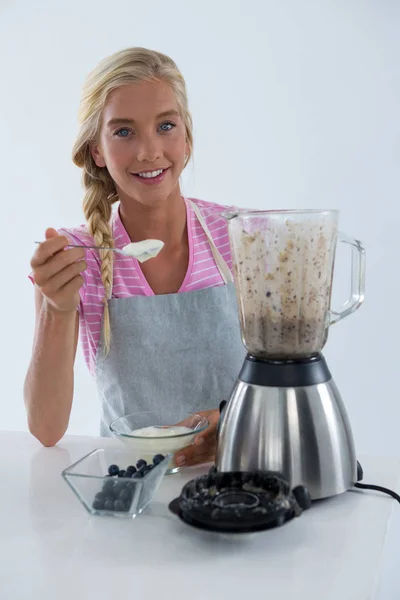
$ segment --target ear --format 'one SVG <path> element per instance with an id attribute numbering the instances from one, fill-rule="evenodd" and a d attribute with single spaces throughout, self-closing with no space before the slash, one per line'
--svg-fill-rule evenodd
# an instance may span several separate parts
<path id="1" fill-rule="evenodd" d="M 95 144 L 91 144 L 90 149 L 91 155 L 93 159 L 98 167 L 105 167 L 106 165 L 104 158 L 99 145 Z"/>
<path id="2" fill-rule="evenodd" d="M 190 155 L 190 147 L 188 143 L 189 142 L 186 142 L 185 147 L 185 159 L 186 161 L 186 157 Z"/>

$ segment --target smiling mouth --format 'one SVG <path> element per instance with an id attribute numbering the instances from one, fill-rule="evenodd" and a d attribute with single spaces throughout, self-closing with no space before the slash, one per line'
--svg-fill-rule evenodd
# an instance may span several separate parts
<path id="1" fill-rule="evenodd" d="M 169 167 L 165 168 L 161 168 L 156 170 L 150 171 L 145 171 L 137 173 L 133 173 L 131 174 L 135 176 L 144 179 L 154 179 L 162 175 Z"/>

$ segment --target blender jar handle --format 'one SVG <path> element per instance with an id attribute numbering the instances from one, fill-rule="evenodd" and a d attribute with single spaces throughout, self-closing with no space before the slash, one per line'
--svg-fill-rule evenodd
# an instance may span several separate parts
<path id="1" fill-rule="evenodd" d="M 354 312 L 360 307 L 364 300 L 365 292 L 365 249 L 361 242 L 339 232 L 338 237 L 338 241 L 345 243 L 351 246 L 352 254 L 351 287 L 351 294 L 349 298 L 345 303 L 339 312 L 329 310 L 329 325 L 336 323 Z"/>

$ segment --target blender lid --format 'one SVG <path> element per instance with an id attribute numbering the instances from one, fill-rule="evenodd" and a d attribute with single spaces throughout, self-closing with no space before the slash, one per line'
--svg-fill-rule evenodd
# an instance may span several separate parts
<path id="1" fill-rule="evenodd" d="M 244 533 L 260 531 L 282 525 L 296 516 L 300 516 L 303 510 L 295 495 L 290 489 L 288 482 L 278 473 L 257 471 L 253 472 L 224 472 L 218 473 L 214 468 L 207 474 L 196 478 L 188 482 L 183 488 L 179 497 L 172 501 L 169 506 L 170 510 L 186 523 L 195 527 L 210 531 L 228 533 Z"/>

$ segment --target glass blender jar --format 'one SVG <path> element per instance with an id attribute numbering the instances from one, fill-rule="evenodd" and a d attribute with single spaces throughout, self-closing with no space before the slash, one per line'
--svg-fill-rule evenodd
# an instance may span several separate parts
<path id="1" fill-rule="evenodd" d="M 293 211 L 271 211 L 227 213 L 228 224 L 238 301 L 243 343 L 251 356 L 263 359 L 281 361 L 304 359 L 319 355 L 327 340 L 329 326 L 355 311 L 362 303 L 364 296 L 364 251 L 359 242 L 338 232 L 338 210 L 313 210 Z M 353 249 L 352 287 L 351 296 L 340 312 L 331 311 L 330 306 L 335 254 L 337 240 L 350 244 Z"/>

